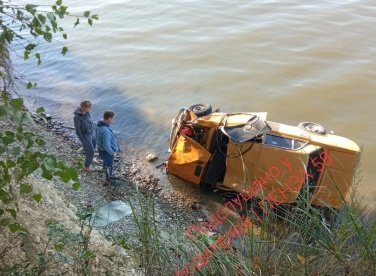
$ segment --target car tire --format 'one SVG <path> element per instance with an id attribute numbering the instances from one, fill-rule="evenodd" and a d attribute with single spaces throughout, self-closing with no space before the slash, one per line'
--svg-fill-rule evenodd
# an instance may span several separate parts
<path id="1" fill-rule="evenodd" d="M 194 104 L 196 105 L 192 105 L 189 109 L 198 117 L 200 117 L 208 115 L 212 113 L 212 106 L 209 104 Z"/>
<path id="2" fill-rule="evenodd" d="M 297 126 L 305 130 L 318 134 L 322 134 L 322 135 L 326 134 L 326 130 L 325 127 L 320 124 L 311 122 L 302 122 Z"/>

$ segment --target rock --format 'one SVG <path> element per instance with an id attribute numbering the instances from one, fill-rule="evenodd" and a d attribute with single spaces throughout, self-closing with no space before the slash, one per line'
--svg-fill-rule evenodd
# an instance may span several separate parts
<path id="1" fill-rule="evenodd" d="M 41 113 L 44 118 L 48 120 L 51 120 L 52 118 L 52 116 L 50 114 L 43 112 Z"/>
<path id="2" fill-rule="evenodd" d="M 150 153 L 146 156 L 146 160 L 149 162 L 152 162 L 158 159 L 158 157 L 152 153 Z"/>
<path id="3" fill-rule="evenodd" d="M 193 202 L 190 204 L 190 208 L 194 209 L 192 210 L 197 210 L 201 209 L 201 205 L 197 202 Z"/>
<path id="4" fill-rule="evenodd" d="M 141 171 L 138 169 L 133 169 L 130 174 L 133 175 L 135 175 Z"/>
<path id="5" fill-rule="evenodd" d="M 35 241 L 36 243 L 40 243 L 41 240 L 39 236 L 37 234 L 35 237 Z"/>

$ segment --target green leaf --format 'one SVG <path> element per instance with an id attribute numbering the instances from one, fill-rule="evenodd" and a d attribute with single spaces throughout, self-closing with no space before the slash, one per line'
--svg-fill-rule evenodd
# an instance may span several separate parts
<path id="1" fill-rule="evenodd" d="M 48 42 L 51 42 L 52 40 L 52 34 L 48 32 L 46 32 L 43 34 L 43 38 Z"/>
<path id="2" fill-rule="evenodd" d="M 3 133 L 7 136 L 9 136 L 14 138 L 16 134 L 16 133 L 10 130 L 7 130 Z"/>
<path id="3" fill-rule="evenodd" d="M 52 156 L 48 156 L 44 159 L 43 163 L 45 166 L 47 170 L 52 171 L 56 168 L 56 165 L 57 161 L 55 157 L 51 155 Z"/>
<path id="4" fill-rule="evenodd" d="M 67 34 L 65 32 L 63 35 L 64 40 L 65 39 L 67 39 Z"/>
<path id="5" fill-rule="evenodd" d="M 24 121 L 30 124 L 34 124 L 34 122 L 32 118 L 30 113 L 28 112 L 24 112 L 23 117 L 23 121 Z"/>
<path id="6" fill-rule="evenodd" d="M 5 105 L 0 105 L 0 117 L 3 116 L 7 115 L 9 112 L 8 106 L 7 108 Z"/>
<path id="7" fill-rule="evenodd" d="M 2 34 L 5 39 L 8 43 L 11 43 L 13 40 L 14 36 L 14 32 L 11 30 L 3 27 L 2 29 L 3 33 L 4 34 Z"/>
<path id="8" fill-rule="evenodd" d="M 65 246 L 65 244 L 61 241 L 58 242 L 54 244 L 54 249 L 58 252 L 62 252 Z"/>
<path id="9" fill-rule="evenodd" d="M 27 84 L 27 89 L 32 89 L 33 87 L 33 83 L 29 82 Z"/>
<path id="10" fill-rule="evenodd" d="M 56 17 L 53 12 L 48 12 L 47 14 L 47 18 L 51 21 L 56 21 Z"/>
<path id="11" fill-rule="evenodd" d="M 22 109 L 24 105 L 23 104 L 23 99 L 21 98 L 16 98 L 9 101 L 9 102 L 12 107 L 14 107 L 18 109 Z"/>
<path id="12" fill-rule="evenodd" d="M 52 180 L 53 178 L 53 173 L 51 171 L 47 170 L 47 169 L 44 164 L 41 166 L 42 170 L 42 177 L 48 180 Z"/>
<path id="13" fill-rule="evenodd" d="M 28 136 L 25 137 L 27 142 L 26 148 L 28 149 L 31 148 L 34 144 L 34 139 L 33 141 L 32 137 Z"/>
<path id="14" fill-rule="evenodd" d="M 19 124 L 22 122 L 23 116 L 23 112 L 21 111 L 16 111 L 16 112 L 12 114 L 11 118 L 12 122 Z"/>
<path id="15" fill-rule="evenodd" d="M 78 178 L 77 171 L 73 168 L 71 166 L 60 171 L 55 172 L 55 175 L 60 177 L 61 180 L 66 183 L 70 181 L 68 180 L 77 180 Z"/>
<path id="16" fill-rule="evenodd" d="M 62 0 L 57 0 L 56 3 L 57 6 L 60 6 L 62 4 Z"/>
<path id="17" fill-rule="evenodd" d="M 41 14 L 37 14 L 39 15 L 37 16 L 40 22 L 44 25 L 46 22 L 46 17 L 43 15 Z"/>
<path id="18" fill-rule="evenodd" d="M 89 17 L 90 15 L 90 11 L 86 11 L 83 13 L 84 17 Z"/>
<path id="19" fill-rule="evenodd" d="M 38 145 L 42 147 L 45 146 L 46 143 L 45 142 L 42 138 L 38 137 L 35 141 Z"/>
<path id="20" fill-rule="evenodd" d="M 11 216 L 15 219 L 17 218 L 17 211 L 14 209 L 7 209 L 7 212 L 9 212 Z"/>
<path id="21" fill-rule="evenodd" d="M 5 227 L 3 226 L 7 226 L 10 222 L 10 218 L 4 218 L 0 220 L 0 226 Z"/>
<path id="22" fill-rule="evenodd" d="M 42 64 L 41 63 L 41 57 L 40 53 L 36 53 L 35 56 L 38 62 L 38 65 Z"/>
<path id="23" fill-rule="evenodd" d="M 33 200 L 37 202 L 38 203 L 40 203 L 41 199 L 42 201 L 42 196 L 39 192 L 38 194 L 35 194 L 32 196 Z"/>
<path id="24" fill-rule="evenodd" d="M 20 190 L 21 194 L 24 194 L 31 193 L 33 190 L 32 186 L 28 184 L 21 184 L 20 186 Z"/>
<path id="25" fill-rule="evenodd" d="M 99 20 L 99 15 L 97 14 L 93 15 L 90 17 L 94 20 Z"/>
<path id="26" fill-rule="evenodd" d="M 25 50 L 29 51 L 29 52 L 33 50 L 37 45 L 32 43 L 29 43 L 25 48 Z"/>
<path id="27" fill-rule="evenodd" d="M 52 180 L 53 178 L 53 174 L 50 172 L 46 170 L 43 170 L 42 175 L 42 177 L 48 180 Z"/>
<path id="28" fill-rule="evenodd" d="M 79 18 L 77 18 L 75 23 L 74 26 L 75 28 L 78 24 L 79 26 L 80 21 Z"/>
<path id="29" fill-rule="evenodd" d="M 91 27 L 93 23 L 93 20 L 90 18 L 88 19 L 88 23 Z"/>
<path id="30" fill-rule="evenodd" d="M 68 49 L 65 45 L 62 49 L 61 53 L 62 55 L 66 55 L 67 51 L 68 53 Z"/>
<path id="31" fill-rule="evenodd" d="M 32 159 L 31 158 L 28 160 L 24 160 L 27 162 L 23 162 L 21 165 L 21 167 L 27 174 L 31 174 L 32 173 L 39 168 L 39 165 L 38 160 Z"/>
<path id="32" fill-rule="evenodd" d="M 18 142 L 21 142 L 23 139 L 24 138 L 23 135 L 22 130 L 20 133 L 19 131 L 16 135 L 16 138 Z"/>
<path id="33" fill-rule="evenodd" d="M 45 112 L 45 109 L 42 107 L 38 107 L 36 110 L 37 113 L 40 113 Z"/>
<path id="34" fill-rule="evenodd" d="M 12 233 L 14 233 L 21 230 L 22 229 L 21 225 L 17 223 L 13 223 L 13 224 L 8 225 L 9 228 Z"/>
<path id="35" fill-rule="evenodd" d="M 90 251 L 85 251 L 83 255 L 84 258 L 87 259 L 95 259 L 96 257 L 95 253 L 94 253 Z"/>
<path id="36" fill-rule="evenodd" d="M 9 145 L 13 143 L 15 140 L 15 133 L 11 131 L 6 131 L 4 137 L 3 135 L 2 140 L 5 145 Z"/>
<path id="37" fill-rule="evenodd" d="M 7 148 L 6 150 L 6 146 L 5 148 L 4 146 L 0 144 L 0 155 L 6 152 Z"/>
<path id="38" fill-rule="evenodd" d="M 0 200 L 5 204 L 9 204 L 11 200 L 11 195 L 10 197 L 9 193 L 2 189 L 0 189 Z"/>
<path id="39" fill-rule="evenodd" d="M 66 13 L 67 15 L 67 11 L 68 7 L 66 6 L 60 6 L 59 13 L 59 17 L 62 18 L 63 18 Z"/>
<path id="40" fill-rule="evenodd" d="M 25 50 L 24 53 L 24 60 L 30 59 L 29 58 L 30 51 Z"/>
<path id="41" fill-rule="evenodd" d="M 53 27 L 53 31 L 56 32 L 58 27 L 57 22 L 55 21 L 51 21 L 51 26 Z"/>
<path id="42" fill-rule="evenodd" d="M 35 14 L 37 10 L 36 9 L 38 6 L 37 5 L 27 4 L 25 7 L 26 10 L 33 15 Z"/>
<path id="43" fill-rule="evenodd" d="M 75 182 L 74 184 L 73 182 L 72 189 L 76 191 L 80 188 L 80 183 L 79 182 Z"/>
<path id="44" fill-rule="evenodd" d="M 16 166 L 16 163 L 12 160 L 8 159 L 6 162 L 6 164 L 8 168 L 12 168 Z"/>

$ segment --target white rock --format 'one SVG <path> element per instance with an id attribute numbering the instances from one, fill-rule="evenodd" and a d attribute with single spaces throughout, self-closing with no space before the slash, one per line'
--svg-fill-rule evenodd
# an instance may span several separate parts
<path id="1" fill-rule="evenodd" d="M 157 158 L 158 160 L 158 157 L 152 153 L 150 153 L 146 156 L 146 160 L 150 162 L 152 162 L 156 160 Z"/>

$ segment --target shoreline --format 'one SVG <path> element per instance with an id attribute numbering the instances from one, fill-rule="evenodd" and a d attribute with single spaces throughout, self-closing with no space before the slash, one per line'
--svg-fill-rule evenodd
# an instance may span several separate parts
<path id="1" fill-rule="evenodd" d="M 119 156 L 115 157 L 114 170 L 119 176 L 123 177 L 126 183 L 138 188 L 143 193 L 152 193 L 161 200 L 167 200 L 166 204 L 177 205 L 170 208 L 183 208 L 190 213 L 197 213 L 193 216 L 206 216 L 199 211 L 200 208 L 193 208 L 189 207 L 196 202 L 192 202 L 183 196 L 176 194 L 176 192 L 165 192 L 160 184 L 160 180 L 155 175 L 147 166 L 146 156 L 140 155 L 141 156 L 136 156 L 130 161 L 124 161 L 125 158 Z M 71 149 L 77 151 L 77 154 L 83 158 L 84 157 L 81 151 L 81 145 L 77 138 L 73 128 L 55 119 L 52 119 L 45 123 L 36 116 L 34 114 L 33 118 L 37 126 L 40 127 L 58 137 L 64 140 Z M 101 170 L 101 165 L 93 165 L 94 170 L 92 173 L 88 174 L 80 172 L 79 173 L 83 179 L 90 177 L 91 174 L 96 178 L 97 182 L 102 184 L 104 181 L 104 174 Z M 155 164 L 151 163 L 156 170 L 156 166 L 160 167 L 162 165 L 157 162 Z M 98 157 L 97 151 L 94 156 Z M 125 153 L 129 153 L 127 149 Z M 140 160 L 146 160 L 143 162 Z"/>
<path id="2" fill-rule="evenodd" d="M 104 186 L 104 174 L 101 165 L 93 165 L 93 172 L 85 173 L 78 171 L 80 183 L 80 187 L 76 192 L 67 184 L 56 178 L 50 181 L 44 181 L 38 172 L 34 175 L 36 186 L 43 196 L 42 202 L 33 208 L 33 214 L 44 221 L 55 218 L 65 226 L 73 223 L 58 212 L 71 213 L 70 220 L 73 216 L 78 220 L 76 216 L 79 211 L 88 208 L 98 211 L 103 207 L 111 203 L 120 201 L 126 204 L 131 204 L 137 212 L 142 208 L 142 204 L 147 201 L 154 195 L 155 222 L 163 243 L 168 244 L 171 251 L 175 248 L 176 236 L 184 240 L 185 230 L 190 224 L 196 224 L 201 220 L 205 220 L 206 216 L 200 208 L 193 208 L 188 200 L 174 192 L 165 192 L 158 179 L 152 174 L 140 168 L 136 162 L 127 161 L 117 158 L 114 165 L 114 171 L 123 178 L 123 184 L 119 187 Z M 44 147 L 45 152 L 55 155 L 58 159 L 71 166 L 77 165 L 77 157 L 83 159 L 83 154 L 80 153 L 80 144 L 72 129 L 57 120 L 48 120 L 47 124 L 35 114 L 32 116 L 35 124 L 25 124 L 24 129 L 41 135 L 46 143 Z M 131 211 L 119 219 L 106 223 L 102 226 L 94 226 L 95 231 L 108 242 L 113 243 L 121 237 L 128 247 L 127 254 L 133 256 L 133 263 L 137 263 L 140 251 L 139 228 Z M 43 239 L 45 228 L 40 229 L 33 226 L 31 221 L 30 232 L 39 231 L 31 237 L 30 243 L 38 247 Z M 1 123 L 4 129 L 15 129 L 15 125 L 5 119 Z M 45 211 L 45 205 L 54 206 L 54 217 L 47 217 L 49 213 Z M 30 223 L 26 217 L 24 223 Z"/>

